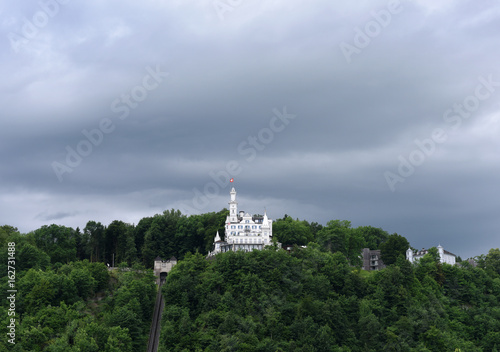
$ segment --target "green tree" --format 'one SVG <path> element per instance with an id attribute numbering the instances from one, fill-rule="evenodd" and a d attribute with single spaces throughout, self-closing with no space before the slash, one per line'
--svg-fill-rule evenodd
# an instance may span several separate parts
<path id="1" fill-rule="evenodd" d="M 85 299 L 95 292 L 97 287 L 97 283 L 90 273 L 87 268 L 82 268 L 80 269 L 73 269 L 69 277 L 74 283 L 77 290 L 78 294 L 81 298 Z"/>
<path id="2" fill-rule="evenodd" d="M 18 271 L 23 271 L 32 268 L 46 270 L 50 265 L 50 257 L 45 252 L 33 245 L 27 242 L 22 242 L 16 246 L 17 268 Z"/>
<path id="3" fill-rule="evenodd" d="M 406 256 L 406 252 L 409 247 L 409 243 L 406 238 L 395 233 L 387 237 L 386 241 L 380 244 L 381 258 L 385 265 L 390 265 L 395 263 L 400 255 Z"/>
<path id="4" fill-rule="evenodd" d="M 65 263 L 76 260 L 76 231 L 71 228 L 63 226 L 59 226 L 54 224 L 49 226 L 45 225 L 34 231 L 32 235 L 35 241 L 36 246 L 50 256 L 52 263 Z"/>
<path id="5" fill-rule="evenodd" d="M 318 243 L 322 245 L 324 249 L 333 253 L 340 252 L 346 256 L 351 264 L 355 266 L 360 266 L 361 262 L 360 255 L 364 246 L 364 241 L 361 233 L 351 228 L 351 222 L 344 220 L 332 220 L 327 223 L 327 226 L 318 231 L 317 236 Z"/>
<path id="6" fill-rule="evenodd" d="M 380 249 L 380 245 L 388 239 L 389 235 L 388 233 L 380 228 L 376 228 L 371 226 L 362 226 L 354 229 L 360 234 L 364 241 L 364 248 L 376 249 Z"/>
<path id="7" fill-rule="evenodd" d="M 99 347 L 96 342 L 94 338 L 88 335 L 87 331 L 83 328 L 79 328 L 76 333 L 74 341 L 75 341 L 75 345 L 78 351 L 83 352 L 99 352 Z"/>
<path id="8" fill-rule="evenodd" d="M 306 245 L 314 239 L 311 229 L 310 225 L 305 221 L 293 220 L 290 216 L 283 219 L 279 219 L 273 223 L 273 231 L 274 235 L 278 242 L 285 244 Z"/>
<path id="9" fill-rule="evenodd" d="M 146 217 L 141 219 L 137 225 L 134 230 L 135 234 L 134 233 L 135 242 L 137 253 L 142 253 L 142 250 L 144 243 L 146 231 L 147 232 L 151 226 L 153 219 L 153 217 Z"/>
<path id="10" fill-rule="evenodd" d="M 438 250 L 436 247 L 431 247 L 428 251 L 418 262 L 415 268 L 415 273 L 420 280 L 424 283 L 433 285 L 437 283 L 441 285 L 445 280 L 443 271 Z M 435 283 L 429 282 L 430 278 L 435 281 Z"/>
<path id="11" fill-rule="evenodd" d="M 156 257 L 161 255 L 159 245 L 163 238 L 163 229 L 157 216 L 153 221 L 150 228 L 146 232 L 144 240 L 144 244 L 142 248 L 142 254 L 143 264 L 147 267 L 151 268 L 154 264 L 154 260 Z"/>
<path id="12" fill-rule="evenodd" d="M 95 290 L 102 290 L 107 288 L 110 277 L 109 272 L 107 269 L 106 265 L 103 263 L 90 263 L 87 267 L 87 268 L 90 273 L 90 274 L 95 281 Z"/>
<path id="13" fill-rule="evenodd" d="M 128 329 L 119 327 L 111 327 L 109 336 L 105 346 L 104 352 L 133 352 L 132 345 L 132 341 L 128 333 Z"/>
<path id="14" fill-rule="evenodd" d="M 327 223 L 327 226 L 322 228 L 317 235 L 318 236 L 317 241 L 321 245 L 327 250 L 333 253 L 338 251 L 347 255 L 348 249 L 348 242 L 351 230 L 351 222 L 346 220 L 332 220 Z"/>
<path id="15" fill-rule="evenodd" d="M 422 337 L 426 347 L 431 351 L 436 352 L 447 351 L 448 342 L 445 337 L 442 331 L 434 326 L 433 326 L 423 334 Z"/>
<path id="16" fill-rule="evenodd" d="M 88 221 L 84 229 L 83 234 L 84 243 L 86 252 L 89 255 L 91 263 L 92 262 L 104 261 L 104 254 L 103 250 L 105 247 L 105 227 L 99 222 L 92 221 Z"/>
<path id="17" fill-rule="evenodd" d="M 26 296 L 27 309 L 31 311 L 35 311 L 48 305 L 52 303 L 55 296 L 55 291 L 53 283 L 49 279 L 46 275 L 40 275 L 36 283 Z"/>
<path id="18" fill-rule="evenodd" d="M 132 261 L 136 259 L 136 252 L 133 226 L 122 221 L 115 220 L 105 229 L 105 234 L 106 254 L 105 258 L 108 263 L 112 263 L 114 254 L 114 263 L 126 262 L 130 265 Z"/>
<path id="19" fill-rule="evenodd" d="M 499 277 L 500 275 L 500 249 L 498 248 L 492 249 L 494 248 L 490 249 L 484 260 L 484 264 L 482 266 L 490 275 Z"/>
<path id="20" fill-rule="evenodd" d="M 8 241 L 8 238 L 13 236 L 14 235 L 19 235 L 19 232 L 17 228 L 9 225 L 2 225 L 4 226 L 0 226 L 0 248 L 4 246 Z"/>
<path id="21" fill-rule="evenodd" d="M 143 325 L 141 322 L 139 317 L 132 306 L 133 305 L 126 305 L 128 306 L 116 307 L 110 316 L 108 324 L 111 326 L 120 326 L 120 327 L 128 330 L 129 335 L 132 340 L 132 344 L 135 352 L 141 349 L 141 345 L 145 343 L 146 336 L 144 333 Z M 136 301 L 135 304 L 139 304 Z"/>

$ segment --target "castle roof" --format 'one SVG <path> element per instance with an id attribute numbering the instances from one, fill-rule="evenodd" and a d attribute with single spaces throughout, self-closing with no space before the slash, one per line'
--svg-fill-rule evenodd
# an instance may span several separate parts
<path id="1" fill-rule="evenodd" d="M 413 253 L 415 257 L 416 256 L 422 256 L 428 253 L 429 250 L 424 248 L 420 249 L 422 250 L 418 250 Z M 446 254 L 456 257 L 457 257 L 456 255 L 446 250 L 440 245 L 436 248 L 441 249 L 439 248 L 443 249 L 443 253 Z"/>

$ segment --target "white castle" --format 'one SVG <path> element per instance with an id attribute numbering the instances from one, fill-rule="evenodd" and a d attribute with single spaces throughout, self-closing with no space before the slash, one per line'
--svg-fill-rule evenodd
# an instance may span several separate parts
<path id="1" fill-rule="evenodd" d="M 224 252 L 241 250 L 246 251 L 250 251 L 254 249 L 262 250 L 266 246 L 272 244 L 272 220 L 267 217 L 266 211 L 263 216 L 255 215 L 253 216 L 243 211 L 238 212 L 235 187 L 233 187 L 230 192 L 229 212 L 225 224 L 225 241 L 222 241 L 218 232 L 217 233 L 214 240 L 214 250 L 208 254 L 210 256 Z"/>

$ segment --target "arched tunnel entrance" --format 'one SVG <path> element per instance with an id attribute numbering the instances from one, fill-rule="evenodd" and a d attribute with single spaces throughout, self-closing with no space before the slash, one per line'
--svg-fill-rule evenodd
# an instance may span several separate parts
<path id="1" fill-rule="evenodd" d="M 160 275 L 160 282 L 163 283 L 164 283 L 168 274 L 167 272 L 161 272 Z"/>

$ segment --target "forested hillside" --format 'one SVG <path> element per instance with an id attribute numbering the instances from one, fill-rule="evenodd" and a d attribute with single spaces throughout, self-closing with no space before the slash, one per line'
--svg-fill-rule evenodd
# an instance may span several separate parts
<path id="1" fill-rule="evenodd" d="M 500 345 L 500 251 L 496 249 L 477 257 L 478 267 L 474 268 L 465 262 L 458 266 L 440 265 L 435 249 L 415 266 L 403 259 L 409 244 L 405 237 L 370 226 L 352 227 L 348 220 L 332 220 L 324 226 L 286 216 L 273 222 L 274 240 L 296 247 L 291 253 L 272 247 L 263 251 L 221 254 L 211 260 L 206 259 L 216 232 L 223 234 L 227 209 L 219 212 L 188 216 L 173 210 L 142 219 L 136 225 L 116 220 L 107 225 L 90 220 L 82 230 L 52 224 L 23 235 L 9 225 L 0 226 L 0 267 L 3 273 L 1 284 L 5 293 L 9 289 L 8 272 L 9 243 L 15 243 L 15 290 L 16 345 L 10 344 L 6 338 L 0 341 L 0 351 L 103 352 L 125 351 L 138 352 L 145 350 L 156 291 L 152 269 L 155 256 L 181 259 L 168 277 L 164 290 L 166 303 L 161 337 L 162 351 L 454 351 L 495 351 Z M 360 253 L 363 247 L 379 249 L 387 268 L 378 272 L 361 271 Z M 9 326 L 9 301 L 4 299 L 0 305 L 0 315 L 4 326 Z M 117 269 L 110 271 L 106 265 L 114 262 Z"/>
<path id="2" fill-rule="evenodd" d="M 368 272 L 352 266 L 341 252 L 333 253 L 311 242 L 306 249 L 296 248 L 291 254 L 272 248 L 263 251 L 220 253 L 215 260 L 208 261 L 200 254 L 188 256 L 174 268 L 167 278 L 164 293 L 166 304 L 161 335 L 161 351 L 322 351 L 418 351 L 453 352 L 496 351 L 500 344 L 500 278 L 498 250 L 492 251 L 485 259 L 486 268 L 475 268 L 469 265 L 455 266 L 441 264 L 435 247 L 415 266 L 400 256 L 394 264 L 383 270 Z"/>
<path id="3" fill-rule="evenodd" d="M 15 344 L 7 342 L 5 338 L 0 341 L 0 351 L 98 352 L 133 352 L 145 350 L 156 292 L 153 275 L 139 267 L 135 270 L 127 271 L 117 270 L 110 273 L 104 263 L 91 263 L 86 260 L 59 265 L 37 266 L 30 269 L 17 271 L 15 317 L 17 321 Z M 0 309 L 3 326 L 9 326 L 8 304 L 3 303 Z M 6 293 L 8 288 L 5 280 L 2 284 L 2 288 Z"/>

